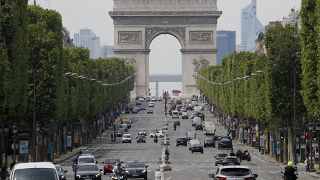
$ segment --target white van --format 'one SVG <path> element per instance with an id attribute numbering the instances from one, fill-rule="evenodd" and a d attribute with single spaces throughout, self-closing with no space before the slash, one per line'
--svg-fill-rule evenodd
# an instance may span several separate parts
<path id="1" fill-rule="evenodd" d="M 206 121 L 204 125 L 204 133 L 206 136 L 209 135 L 215 135 L 215 132 L 216 130 L 214 125 L 213 122 L 210 122 Z"/>
<path id="2" fill-rule="evenodd" d="M 59 176 L 57 171 L 54 165 L 50 162 L 32 162 L 28 163 L 20 163 L 15 165 L 10 174 L 10 180 L 59 180 Z"/>
<path id="3" fill-rule="evenodd" d="M 175 111 L 172 111 L 172 118 L 179 118 L 179 112 L 177 110 L 173 110 Z"/>

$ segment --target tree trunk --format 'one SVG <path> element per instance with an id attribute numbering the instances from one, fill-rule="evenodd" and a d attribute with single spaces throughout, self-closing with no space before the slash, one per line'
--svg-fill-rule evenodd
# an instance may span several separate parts
<path id="1" fill-rule="evenodd" d="M 295 150 L 294 137 L 294 133 L 295 135 L 293 127 L 290 124 L 288 127 L 288 160 L 294 162 L 296 162 Z"/>
<path id="2" fill-rule="evenodd" d="M 283 163 L 287 163 L 288 161 L 288 150 L 287 137 L 288 136 L 284 135 L 283 144 Z"/>

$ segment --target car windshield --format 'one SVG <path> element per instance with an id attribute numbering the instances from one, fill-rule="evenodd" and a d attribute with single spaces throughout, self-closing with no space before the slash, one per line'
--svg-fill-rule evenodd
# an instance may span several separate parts
<path id="1" fill-rule="evenodd" d="M 227 138 L 221 138 L 221 141 L 228 142 L 232 141 L 231 140 Z"/>
<path id="2" fill-rule="evenodd" d="M 138 137 L 136 138 L 143 139 L 146 137 L 142 135 L 138 135 Z"/>
<path id="3" fill-rule="evenodd" d="M 80 165 L 79 167 L 78 165 L 78 170 L 81 171 L 99 171 L 99 169 L 97 165 Z"/>
<path id="4" fill-rule="evenodd" d="M 121 159 L 108 159 L 104 162 L 110 164 L 114 164 L 121 161 L 119 160 Z"/>
<path id="5" fill-rule="evenodd" d="M 29 168 L 27 169 L 19 169 L 15 170 L 13 179 L 16 180 L 53 180 L 58 180 L 58 178 L 56 174 L 55 169 L 43 168 Z"/>
<path id="6" fill-rule="evenodd" d="M 63 172 L 63 170 L 61 166 L 55 166 L 57 171 L 59 172 Z"/>
<path id="7" fill-rule="evenodd" d="M 217 154 L 217 157 L 226 157 L 228 155 L 226 154 Z"/>
<path id="8" fill-rule="evenodd" d="M 82 158 L 80 156 L 79 160 L 79 164 L 88 163 L 95 163 L 94 157 L 93 159 L 92 157 Z"/>
<path id="9" fill-rule="evenodd" d="M 236 162 L 237 160 L 237 158 L 225 158 L 225 160 L 223 161 L 230 162 Z"/>
<path id="10" fill-rule="evenodd" d="M 251 174 L 250 170 L 246 168 L 223 168 L 225 169 L 221 169 L 220 174 L 226 176 L 246 176 Z"/>
<path id="11" fill-rule="evenodd" d="M 124 138 L 130 138 L 130 135 L 124 135 Z"/>
<path id="12" fill-rule="evenodd" d="M 128 163 L 127 166 L 129 168 L 142 168 L 146 166 L 142 163 L 136 162 L 132 163 Z"/>

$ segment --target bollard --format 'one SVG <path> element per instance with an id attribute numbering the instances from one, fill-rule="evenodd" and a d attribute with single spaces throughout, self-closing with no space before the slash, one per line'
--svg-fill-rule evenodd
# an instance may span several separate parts
<path id="1" fill-rule="evenodd" d="M 162 172 L 158 171 L 155 171 L 155 180 L 161 180 L 161 176 Z"/>

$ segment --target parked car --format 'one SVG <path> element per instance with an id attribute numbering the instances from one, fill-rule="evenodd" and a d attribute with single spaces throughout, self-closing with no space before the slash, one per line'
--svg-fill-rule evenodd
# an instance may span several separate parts
<path id="1" fill-rule="evenodd" d="M 120 159 L 106 159 L 103 163 L 102 161 L 103 165 L 103 171 L 105 176 L 108 172 L 109 173 L 113 172 L 113 169 L 116 164 L 116 163 L 120 163 L 121 162 Z"/>
<path id="2" fill-rule="evenodd" d="M 227 155 L 226 153 L 219 153 L 214 156 L 215 158 L 215 166 L 218 166 L 216 165 L 221 164 L 224 159 Z"/>
<path id="3" fill-rule="evenodd" d="M 95 180 L 101 180 L 101 172 L 102 170 L 98 168 L 97 164 L 92 163 L 88 163 L 86 164 L 82 164 L 78 165 L 75 174 L 75 180 L 88 180 L 86 179 Z"/>
<path id="4" fill-rule="evenodd" d="M 130 161 L 132 162 L 128 162 L 125 167 L 126 173 L 126 177 L 129 178 L 144 178 L 142 179 L 147 180 L 148 175 L 147 168 L 149 167 L 142 162 L 136 161 Z"/>
<path id="5" fill-rule="evenodd" d="M 238 157 L 234 156 L 226 156 L 222 162 L 221 164 L 225 166 L 228 165 L 240 165 L 240 159 L 239 161 Z"/>
<path id="6" fill-rule="evenodd" d="M 208 146 L 212 147 L 215 147 L 215 142 L 213 138 L 206 137 L 204 141 L 204 147 L 210 147 Z"/>
<path id="7" fill-rule="evenodd" d="M 209 176 L 210 178 L 214 178 L 214 180 L 227 179 L 245 179 L 256 180 L 256 179 L 258 176 L 258 174 L 252 174 L 252 172 L 250 168 L 246 166 L 219 166 L 215 174 L 214 173 L 210 173 Z"/>
<path id="8" fill-rule="evenodd" d="M 185 137 L 180 137 L 182 138 L 177 138 L 176 141 L 176 146 L 183 145 L 183 146 L 187 146 L 187 141 L 189 140 Z"/>
<path id="9" fill-rule="evenodd" d="M 55 166 L 50 162 L 31 162 L 27 163 L 20 163 L 15 165 L 11 171 L 9 179 L 12 180 L 59 180 L 59 176 Z"/>
<path id="10" fill-rule="evenodd" d="M 131 135 L 129 134 L 124 134 L 122 137 L 122 143 L 131 143 Z"/>
<path id="11" fill-rule="evenodd" d="M 140 142 L 142 143 L 146 143 L 146 136 L 144 135 L 139 135 L 136 137 L 137 143 L 141 143 Z"/>
<path id="12" fill-rule="evenodd" d="M 57 171 L 59 176 L 59 180 L 66 180 L 66 175 L 64 174 L 68 172 L 68 171 L 63 169 L 61 165 L 55 165 Z"/>
<path id="13" fill-rule="evenodd" d="M 221 137 L 218 143 L 218 149 L 233 149 L 232 140 L 230 137 Z"/>

